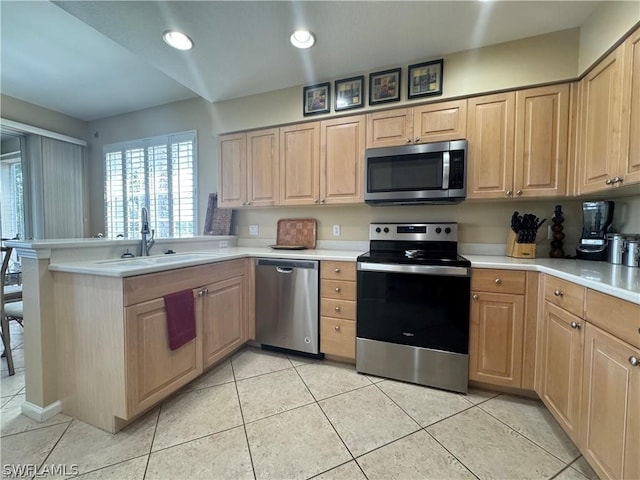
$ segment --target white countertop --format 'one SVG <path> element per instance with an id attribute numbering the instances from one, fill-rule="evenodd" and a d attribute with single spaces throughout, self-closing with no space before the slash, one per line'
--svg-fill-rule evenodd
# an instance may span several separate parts
<path id="1" fill-rule="evenodd" d="M 49 264 L 49 270 L 56 271 L 105 276 L 126 277 L 240 258 L 251 257 L 282 258 L 320 260 L 355 261 L 363 251 L 322 249 L 308 250 L 277 250 L 261 247 L 230 247 L 219 249 L 170 255 L 156 255 L 149 257 L 136 257 L 131 261 L 115 259 L 57 263 Z M 598 291 L 635 303 L 640 305 L 640 269 L 595 261 L 542 258 L 534 259 L 521 259 L 502 256 L 476 255 L 464 255 L 471 261 L 474 268 L 491 268 L 535 271 L 555 276 Z"/>

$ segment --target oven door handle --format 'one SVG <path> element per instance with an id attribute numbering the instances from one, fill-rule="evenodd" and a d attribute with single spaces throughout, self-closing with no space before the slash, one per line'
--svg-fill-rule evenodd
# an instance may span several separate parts
<path id="1" fill-rule="evenodd" d="M 463 267 L 420 265 L 390 264 L 378 264 L 374 263 L 358 262 L 357 267 L 358 271 L 403 273 L 427 275 L 456 276 L 461 276 L 466 277 L 470 276 L 470 268 Z"/>

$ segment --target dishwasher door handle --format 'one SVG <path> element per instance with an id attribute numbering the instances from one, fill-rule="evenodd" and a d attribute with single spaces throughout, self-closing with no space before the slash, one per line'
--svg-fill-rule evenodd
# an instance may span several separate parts
<path id="1" fill-rule="evenodd" d="M 279 273 L 287 274 L 291 274 L 293 272 L 293 268 L 289 267 L 276 267 L 276 271 Z"/>

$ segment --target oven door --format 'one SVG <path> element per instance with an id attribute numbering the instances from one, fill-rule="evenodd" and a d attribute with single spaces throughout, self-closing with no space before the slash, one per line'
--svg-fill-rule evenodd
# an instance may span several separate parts
<path id="1" fill-rule="evenodd" d="M 357 279 L 357 337 L 377 341 L 463 354 L 468 354 L 469 330 L 470 268 L 459 267 L 383 264 L 360 262 L 358 266 Z"/>

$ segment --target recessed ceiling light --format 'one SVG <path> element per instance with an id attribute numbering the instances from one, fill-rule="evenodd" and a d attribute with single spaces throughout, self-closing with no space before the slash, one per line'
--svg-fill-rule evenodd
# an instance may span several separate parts
<path id="1" fill-rule="evenodd" d="M 193 47 L 193 43 L 191 39 L 186 35 L 182 33 L 177 31 L 173 31 L 169 30 L 169 31 L 164 32 L 163 37 L 164 41 L 170 46 L 177 49 L 182 50 L 189 50 Z"/>
<path id="2" fill-rule="evenodd" d="M 314 45 L 315 41 L 315 37 L 313 33 L 307 30 L 296 30 L 291 34 L 290 38 L 290 42 L 296 47 L 301 49 L 305 49 L 309 48 Z"/>

